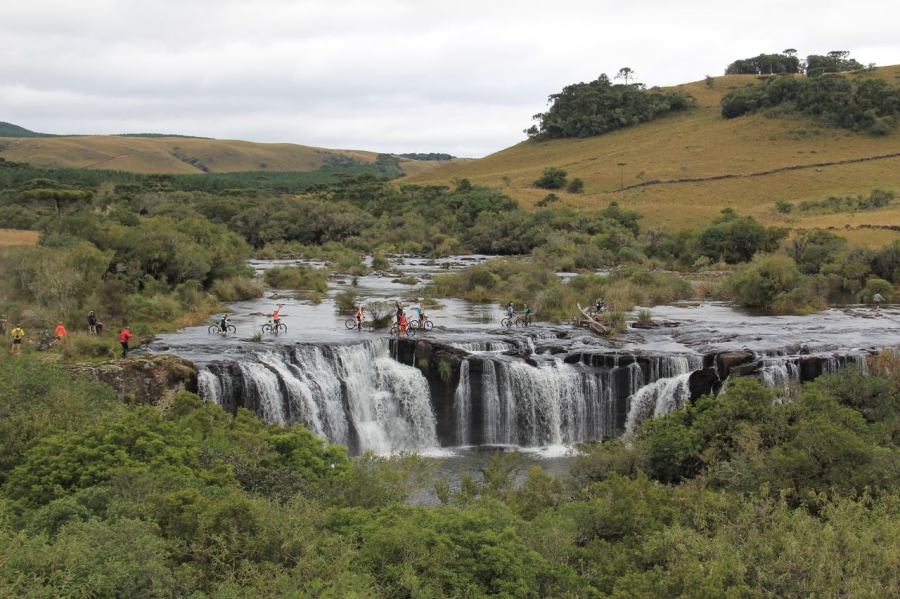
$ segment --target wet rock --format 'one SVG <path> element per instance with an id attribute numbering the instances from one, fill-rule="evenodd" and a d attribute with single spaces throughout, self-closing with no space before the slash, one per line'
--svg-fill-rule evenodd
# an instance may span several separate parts
<path id="1" fill-rule="evenodd" d="M 718 371 L 725 379 L 731 372 L 731 371 L 741 365 L 745 364 L 754 360 L 754 354 L 749 351 L 734 351 L 732 352 L 724 352 L 717 355 L 717 365 Z"/>
<path id="2" fill-rule="evenodd" d="M 99 364 L 77 364 L 72 367 L 72 371 L 91 380 L 105 383 L 111 387 L 121 401 L 137 405 L 155 405 L 183 390 L 197 393 L 197 380 L 196 369 L 193 362 L 176 356 L 165 354 L 157 354 L 112 361 Z"/>
<path id="3" fill-rule="evenodd" d="M 704 368 L 691 373 L 688 383 L 691 396 L 691 401 L 695 401 L 704 395 L 713 395 L 721 384 L 717 374 L 713 368 Z"/>

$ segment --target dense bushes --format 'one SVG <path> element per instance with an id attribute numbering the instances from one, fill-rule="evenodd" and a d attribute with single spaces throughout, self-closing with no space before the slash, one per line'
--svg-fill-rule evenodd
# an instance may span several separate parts
<path id="1" fill-rule="evenodd" d="M 813 78 L 802 78 L 787 76 L 772 77 L 757 84 L 751 84 L 728 93 L 721 99 L 722 117 L 733 118 L 754 112 L 778 109 L 782 112 L 794 112 L 818 118 L 829 125 L 878 135 L 885 135 L 895 128 L 900 110 L 900 90 L 882 79 L 872 78 L 853 80 L 841 75 L 826 75 Z"/>
<path id="2" fill-rule="evenodd" d="M 897 463 L 900 438 L 896 357 L 884 353 L 871 362 L 870 373 L 848 369 L 779 395 L 752 379 L 734 379 L 718 398 L 706 397 L 680 411 L 639 424 L 629 441 L 579 446 L 570 475 L 555 479 L 535 465 L 523 473 L 517 454 L 495 454 L 454 485 L 434 478 L 434 463 L 409 454 L 388 458 L 367 455 L 352 459 L 302 429 L 266 425 L 244 410 L 233 416 L 191 394 L 181 392 L 165 409 L 124 407 L 95 385 L 71 378 L 57 366 L 0 355 L 2 425 L 0 475 L 0 596 L 208 597 L 598 597 L 880 595 L 900 585 L 895 563 L 900 557 L 900 520 Z M 409 504 L 411 493 L 434 483 L 439 504 Z"/>

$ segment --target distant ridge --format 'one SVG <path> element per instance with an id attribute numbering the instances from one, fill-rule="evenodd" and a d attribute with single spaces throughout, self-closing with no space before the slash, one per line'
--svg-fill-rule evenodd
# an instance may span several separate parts
<path id="1" fill-rule="evenodd" d="M 13 124 L 5 122 L 0 122 L 0 137 L 40 138 L 53 137 L 58 137 L 57 135 L 34 132 Z"/>
<path id="2" fill-rule="evenodd" d="M 197 139 L 205 139 L 209 140 L 215 138 L 199 136 L 195 136 L 176 134 L 150 133 L 122 133 L 120 134 L 114 134 L 114 136 L 121 137 L 135 137 L 158 138 L 174 138 Z"/>

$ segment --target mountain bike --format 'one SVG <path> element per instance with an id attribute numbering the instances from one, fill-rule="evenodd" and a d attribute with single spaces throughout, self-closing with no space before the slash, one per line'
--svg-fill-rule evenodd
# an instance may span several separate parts
<path id="1" fill-rule="evenodd" d="M 345 321 L 345 325 L 347 329 L 356 329 L 357 327 L 357 322 L 356 318 L 350 318 Z M 363 324 L 365 324 L 365 321 L 363 321 Z"/>
<path id="2" fill-rule="evenodd" d="M 390 335 L 395 335 L 395 334 L 399 336 L 400 330 L 400 325 L 394 323 L 390 330 Z M 408 337 L 412 337 L 415 335 L 416 329 L 408 324 L 406 328 L 406 334 Z"/>
<path id="3" fill-rule="evenodd" d="M 57 344 L 58 340 L 53 332 L 48 331 L 50 330 L 46 330 L 41 333 L 38 343 L 36 347 L 37 351 L 44 351 L 49 349 L 53 347 Z"/>
<path id="4" fill-rule="evenodd" d="M 261 329 L 264 334 L 271 333 L 275 334 L 287 332 L 287 328 L 285 324 L 280 322 L 276 324 L 271 322 L 262 325 Z"/>
<path id="5" fill-rule="evenodd" d="M 433 322 L 426 317 L 424 321 L 420 324 L 420 320 L 411 320 L 409 323 L 409 328 L 413 328 L 419 330 L 431 331 L 433 328 Z"/>
<path id="6" fill-rule="evenodd" d="M 515 326 L 528 326 L 532 324 L 531 315 L 524 315 L 518 314 L 511 317 L 503 318 L 501 321 L 501 325 L 506 327 Z"/>
<path id="7" fill-rule="evenodd" d="M 208 334 L 212 334 L 216 333 L 217 334 L 222 332 L 218 324 L 208 326 Z M 230 324 L 226 327 L 228 333 L 232 334 L 236 334 L 236 327 Z"/>

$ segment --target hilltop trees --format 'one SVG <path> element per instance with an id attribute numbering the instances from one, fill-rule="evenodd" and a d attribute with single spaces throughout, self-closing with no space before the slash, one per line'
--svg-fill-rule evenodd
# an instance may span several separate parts
<path id="1" fill-rule="evenodd" d="M 801 62 L 794 54 L 797 50 L 785 50 L 783 54 L 760 54 L 759 56 L 735 61 L 726 67 L 725 75 L 744 74 L 762 75 L 779 74 L 789 74 L 802 72 Z"/>
<path id="2" fill-rule="evenodd" d="M 831 51 L 826 56 L 816 55 L 808 55 L 804 62 L 798 58 L 796 49 L 790 48 L 785 50 L 780 54 L 761 54 L 755 57 L 737 60 L 727 66 L 725 70 L 725 75 L 741 75 L 745 74 L 760 75 L 797 74 L 805 72 L 810 76 L 816 76 L 826 73 L 838 73 L 862 69 L 863 65 L 854 59 L 849 58 L 849 51 Z"/>
<path id="3" fill-rule="evenodd" d="M 809 76 L 815 76 L 827 73 L 837 73 L 858 70 L 863 68 L 863 65 L 854 59 L 849 58 L 849 51 L 831 51 L 826 56 L 816 55 L 811 55 L 806 58 L 806 71 Z"/>
<path id="4" fill-rule="evenodd" d="M 834 74 L 829 74 L 811 78 L 777 77 L 731 91 L 723 97 L 720 103 L 723 117 L 732 118 L 759 111 L 773 116 L 795 112 L 819 118 L 829 125 L 879 135 L 885 135 L 895 128 L 900 110 L 900 89 L 879 78 L 853 80 Z"/>
<path id="5" fill-rule="evenodd" d="M 654 119 L 674 110 L 685 110 L 691 107 L 695 101 L 694 97 L 679 91 L 662 91 L 656 88 L 648 90 L 641 84 L 613 84 L 605 74 L 590 83 L 580 83 L 567 86 L 560 93 L 549 96 L 550 110 L 534 115 L 533 119 L 540 122 L 524 131 L 531 139 L 540 140 L 559 138 L 584 137 L 599 135 Z M 616 77 L 630 81 L 633 76 L 631 69 L 623 68 Z"/>

